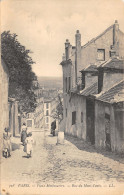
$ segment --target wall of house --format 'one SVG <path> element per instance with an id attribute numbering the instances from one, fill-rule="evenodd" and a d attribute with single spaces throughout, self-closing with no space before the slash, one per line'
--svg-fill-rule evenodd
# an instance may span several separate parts
<path id="1" fill-rule="evenodd" d="M 71 57 L 72 64 L 70 68 L 71 68 L 70 72 L 71 70 L 71 87 L 74 88 L 76 87 L 77 79 L 77 77 L 75 71 L 75 54 L 72 56 Z M 73 52 L 75 52 L 74 50 Z"/>
<path id="2" fill-rule="evenodd" d="M 92 74 L 90 73 L 85 73 L 85 87 L 89 87 L 90 86 L 94 83 L 98 82 L 98 76 L 92 76 Z"/>
<path id="3" fill-rule="evenodd" d="M 50 129 L 50 115 L 49 117 L 50 113 L 50 108 L 51 110 L 50 106 L 50 102 L 44 102 L 44 128 L 46 129 Z"/>
<path id="4" fill-rule="evenodd" d="M 111 139 L 112 145 L 112 151 L 115 151 L 120 153 L 124 153 L 124 127 L 123 129 L 124 125 L 124 110 L 112 107 L 112 114 L 113 112 L 112 117 L 111 123 L 112 129 L 112 141 Z"/>
<path id="5" fill-rule="evenodd" d="M 98 101 L 96 101 L 95 104 L 95 144 L 96 148 L 102 148 L 106 149 L 106 142 L 105 125 L 105 113 L 109 114 L 110 116 L 110 131 L 111 149 L 112 151 L 123 152 L 124 150 L 124 131 L 123 127 L 124 123 L 124 111 L 120 110 L 114 108 L 113 105 L 106 104 L 102 102 Z"/>
<path id="6" fill-rule="evenodd" d="M 69 87 L 69 76 L 71 79 L 71 88 L 72 86 L 72 82 L 73 84 L 72 79 L 73 79 L 72 74 L 72 66 L 70 63 L 68 64 L 63 65 L 63 92 L 66 93 L 66 77 L 67 79 L 67 89 Z M 67 90 L 67 91 L 68 91 L 69 90 Z"/>
<path id="7" fill-rule="evenodd" d="M 105 138 L 106 140 L 105 135 L 105 108 L 103 103 L 99 101 L 96 101 L 95 104 L 95 144 L 96 148 L 105 148 Z"/>
<path id="8" fill-rule="evenodd" d="M 72 74 L 71 72 L 73 87 L 77 86 L 76 85 L 76 81 L 80 80 L 81 76 L 81 73 L 78 71 L 80 71 L 89 65 L 97 62 L 100 63 L 105 61 L 100 61 L 98 59 L 98 54 L 97 49 L 104 49 L 105 51 L 105 60 L 106 62 L 110 57 L 111 46 L 114 44 L 115 48 L 119 54 L 120 57 L 124 57 L 124 33 L 119 30 L 119 25 L 116 20 L 115 23 L 115 24 L 110 27 L 101 35 L 96 38 L 85 45 L 81 47 L 81 54 L 80 51 L 80 45 L 81 41 L 81 37 L 80 33 L 76 33 L 75 40 L 76 44 L 77 43 L 75 48 L 73 49 L 69 47 L 69 57 L 72 61 Z M 76 79 L 76 74 L 79 77 L 77 78 Z M 67 73 L 68 71 L 66 67 Z M 71 44 L 69 43 L 68 43 L 69 45 Z"/>
<path id="9" fill-rule="evenodd" d="M 82 47 L 81 56 L 81 67 L 80 65 L 79 70 L 81 70 L 87 66 L 92 63 L 95 63 L 97 60 L 97 49 L 105 49 L 105 60 L 108 60 L 110 56 L 109 52 L 110 50 L 110 46 L 113 45 L 113 27 L 112 27 L 100 37 L 85 47 L 86 46 Z"/>
<path id="10" fill-rule="evenodd" d="M 64 128 L 65 133 L 78 137 L 82 139 L 86 140 L 86 101 L 85 97 L 75 94 L 72 94 L 71 97 L 68 95 L 66 96 L 66 100 L 64 106 L 64 113 L 63 113 L 64 115 L 65 129 Z M 73 112 L 76 111 L 76 123 L 72 125 L 72 112 Z M 81 111 L 83 114 L 83 119 L 82 121 L 84 122 L 81 122 Z M 66 108 L 67 110 L 67 117 L 66 114 Z"/>
<path id="11" fill-rule="evenodd" d="M 1 134 L 0 138 L 2 138 L 2 133 L 3 133 L 5 128 L 8 127 L 9 127 L 9 115 L 8 100 L 8 92 L 9 80 L 9 76 L 7 67 L 4 61 L 2 60 L 4 59 L 1 59 L 0 72 L 0 88 L 1 92 L 0 99 L 1 104 L 0 111 L 1 111 L 0 116 L 1 116 L 0 119 L 1 129 L 0 134 Z"/>
<path id="12" fill-rule="evenodd" d="M 124 58 L 124 33 L 119 30 L 119 34 L 118 32 L 119 38 L 119 56 L 120 58 Z"/>
<path id="13" fill-rule="evenodd" d="M 120 82 L 118 81 L 122 81 L 120 80 L 124 79 L 124 74 L 123 73 L 119 73 L 109 72 L 108 73 L 104 73 L 103 80 L 103 89 L 101 90 L 106 91 L 108 89 L 109 89 L 115 85 L 116 84 Z"/>
<path id="14" fill-rule="evenodd" d="M 44 104 L 44 128 L 50 130 L 51 128 L 51 123 L 55 120 L 54 116 L 56 111 L 56 108 L 58 103 L 57 98 L 49 101 L 46 101 Z M 56 130 L 58 127 L 58 122 L 56 122 Z M 48 108 L 47 106 L 48 103 Z"/>
<path id="15" fill-rule="evenodd" d="M 34 92 L 36 96 L 37 106 L 34 113 L 34 118 L 33 116 L 34 120 L 34 126 L 37 128 L 42 128 L 44 125 L 44 99 L 42 95 L 42 89 L 38 88 L 34 90 Z"/>
<path id="16" fill-rule="evenodd" d="M 14 100 L 12 101 L 10 101 L 9 104 L 8 109 L 9 107 L 9 125 L 10 131 L 14 137 L 15 136 L 18 134 L 19 134 L 19 128 L 18 113 L 18 102 Z"/>

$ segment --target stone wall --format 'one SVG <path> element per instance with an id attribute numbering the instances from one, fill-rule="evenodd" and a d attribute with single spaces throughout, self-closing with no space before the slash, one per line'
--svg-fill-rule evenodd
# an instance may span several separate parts
<path id="1" fill-rule="evenodd" d="M 0 93 L 1 91 L 0 100 L 1 104 L 0 111 L 1 111 L 0 116 L 0 122 L 1 126 L 0 127 L 1 127 L 0 134 L 1 134 L 0 136 L 2 139 L 2 135 L 3 133 L 5 128 L 8 127 L 9 127 L 9 116 L 8 101 L 8 92 L 9 80 L 9 76 L 8 69 L 3 59 L 1 59 L 0 72 Z"/>
<path id="2" fill-rule="evenodd" d="M 117 152 L 124 153 L 124 111 L 121 109 L 116 109 L 112 108 L 113 110 L 113 117 L 112 119 L 114 120 L 111 120 L 111 124 L 113 132 L 112 137 L 112 150 Z"/>
<path id="3" fill-rule="evenodd" d="M 13 136 L 15 136 L 20 133 L 19 130 L 20 132 L 19 127 L 18 112 L 18 102 L 14 100 L 11 100 L 9 103 L 9 124 L 10 132 L 11 132 Z"/>
<path id="4" fill-rule="evenodd" d="M 115 109 L 115 107 L 113 105 L 104 103 L 99 101 L 96 101 L 95 104 L 95 147 L 98 148 L 102 148 L 106 149 L 106 141 L 105 124 L 105 113 L 109 114 L 110 116 L 110 133 L 111 149 L 112 151 L 116 151 L 120 153 L 122 153 L 124 150 L 124 128 L 123 130 L 124 122 L 124 112 L 123 110 Z"/>
<path id="5" fill-rule="evenodd" d="M 86 140 L 86 101 L 85 97 L 75 94 L 72 94 L 71 97 L 68 95 L 67 94 L 66 100 L 64 106 L 64 120 L 66 125 L 65 126 L 65 133 L 78 137 L 82 139 Z M 76 111 L 76 123 L 72 125 L 72 112 L 73 112 Z M 81 122 L 81 111 L 83 113 L 83 117 L 82 121 L 84 122 Z M 66 108 L 67 110 L 67 117 L 66 114 Z"/>
<path id="6" fill-rule="evenodd" d="M 105 148 L 105 138 L 106 140 L 105 135 L 105 108 L 103 103 L 99 101 L 96 101 L 95 104 L 95 144 L 96 148 Z"/>

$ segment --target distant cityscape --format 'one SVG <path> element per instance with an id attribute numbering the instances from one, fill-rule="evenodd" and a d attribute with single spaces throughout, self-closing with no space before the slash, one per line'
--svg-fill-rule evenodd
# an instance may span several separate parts
<path id="1" fill-rule="evenodd" d="M 47 89 L 45 88 L 50 89 L 62 89 L 63 85 L 62 87 L 63 84 L 62 79 L 62 77 L 38 77 L 38 81 L 41 87 Z"/>

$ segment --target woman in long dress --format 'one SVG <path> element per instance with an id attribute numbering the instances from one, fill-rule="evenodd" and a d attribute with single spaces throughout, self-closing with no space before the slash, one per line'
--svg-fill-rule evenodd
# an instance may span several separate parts
<path id="1" fill-rule="evenodd" d="M 23 144 L 24 145 L 26 137 L 27 137 L 27 128 L 25 123 L 23 123 L 21 130 L 21 141 Z"/>

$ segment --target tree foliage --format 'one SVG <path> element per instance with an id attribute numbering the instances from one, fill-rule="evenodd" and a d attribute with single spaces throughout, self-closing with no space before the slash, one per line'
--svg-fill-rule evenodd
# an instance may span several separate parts
<path id="1" fill-rule="evenodd" d="M 63 106 L 62 101 L 60 95 L 58 95 L 58 102 L 55 112 L 54 112 L 52 117 L 55 119 L 57 119 L 60 123 L 62 121 L 63 117 Z"/>
<path id="2" fill-rule="evenodd" d="M 31 52 L 31 51 L 26 49 L 25 46 L 21 45 L 17 39 L 17 35 L 15 34 L 11 34 L 10 31 L 4 31 L 1 36 L 1 45 L 2 55 L 8 67 L 9 71 L 9 97 L 12 97 L 19 101 L 19 103 L 23 111 L 27 112 L 34 111 L 34 110 L 36 106 L 36 101 L 35 96 L 32 90 L 33 80 L 36 80 L 37 78 L 35 74 L 32 70 L 32 64 L 34 63 L 32 59 L 29 55 Z"/>

